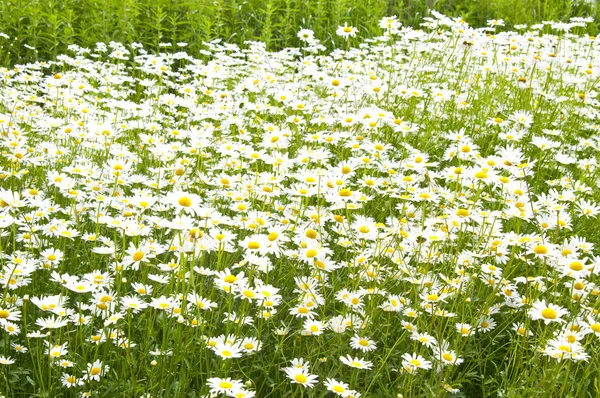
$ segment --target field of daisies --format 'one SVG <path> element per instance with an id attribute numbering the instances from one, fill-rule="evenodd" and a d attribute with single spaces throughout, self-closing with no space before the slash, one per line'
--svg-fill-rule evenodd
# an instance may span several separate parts
<path id="1" fill-rule="evenodd" d="M 213 40 L 201 53 L 187 54 L 184 42 L 153 55 L 137 44 L 98 44 L 93 50 L 75 46 L 55 60 L 1 69 L 0 102 L 0 397 L 455 397 L 520 396 L 593 397 L 600 395 L 600 330 L 599 117 L 600 43 L 586 32 L 586 19 L 517 27 L 517 31 L 501 31 L 502 20 L 477 29 L 437 13 L 418 29 L 402 27 L 395 17 L 381 20 L 385 35 L 355 44 L 356 27 L 345 25 L 333 32 L 345 39 L 345 47 L 328 52 L 307 28 L 297 32 L 303 46 L 269 53 L 262 42 L 250 42 L 243 48 Z"/>

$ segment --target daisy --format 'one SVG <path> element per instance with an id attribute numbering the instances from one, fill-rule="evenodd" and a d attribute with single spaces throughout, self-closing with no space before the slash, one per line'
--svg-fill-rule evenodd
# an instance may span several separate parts
<path id="1" fill-rule="evenodd" d="M 123 310 L 132 310 L 132 313 L 137 313 L 146 308 L 147 308 L 148 304 L 140 299 L 139 297 L 135 296 L 126 296 L 121 299 L 121 301 Z"/>
<path id="2" fill-rule="evenodd" d="M 63 327 L 67 325 L 68 323 L 68 319 L 64 318 L 51 316 L 52 317 L 42 318 L 38 318 L 36 321 L 36 325 L 40 326 L 42 330 L 45 329 L 58 329 Z"/>
<path id="3" fill-rule="evenodd" d="M 100 377 L 104 376 L 109 370 L 109 365 L 104 365 L 101 361 L 97 360 L 95 362 L 87 364 L 86 371 L 83 372 L 83 379 L 87 380 L 91 380 L 100 381 Z"/>
<path id="4" fill-rule="evenodd" d="M 10 306 L 2 307 L 0 305 L 0 321 L 19 321 L 21 318 L 21 311 L 16 308 Z"/>
<path id="5" fill-rule="evenodd" d="M 189 293 L 187 298 L 189 303 L 191 303 L 201 310 L 211 310 L 212 308 L 216 308 L 218 307 L 217 303 L 213 302 L 210 300 L 198 295 L 197 293 L 191 292 L 193 293 Z"/>
<path id="6" fill-rule="evenodd" d="M 312 30 L 303 28 L 302 30 L 301 28 L 297 34 L 297 36 L 301 41 L 306 42 L 312 42 L 310 41 L 314 40 L 314 33 Z"/>
<path id="7" fill-rule="evenodd" d="M 237 275 L 231 272 L 228 267 L 221 271 L 215 272 L 215 278 L 214 282 L 219 288 L 227 292 L 235 292 L 235 289 L 237 289 L 237 286 L 247 284 L 247 281 L 244 277 L 244 272 L 241 272 Z"/>
<path id="8" fill-rule="evenodd" d="M 345 383 L 336 381 L 335 379 L 329 378 L 328 378 L 325 383 L 324 383 L 328 391 L 331 391 L 340 396 L 345 397 L 349 389 L 349 385 Z"/>
<path id="9" fill-rule="evenodd" d="M 312 388 L 318 381 L 318 376 L 308 373 L 308 370 L 302 368 L 302 367 L 298 368 L 298 367 L 293 366 L 291 367 L 283 368 L 288 378 L 294 383 L 299 384 L 305 387 Z"/>
<path id="10" fill-rule="evenodd" d="M 187 193 L 182 191 L 178 191 L 172 193 L 168 195 L 168 203 L 172 205 L 175 209 L 177 213 L 183 212 L 193 214 L 199 213 L 202 201 L 199 195 L 191 193 Z"/>
<path id="11" fill-rule="evenodd" d="M 215 354 L 223 359 L 238 358 L 242 356 L 242 350 L 236 345 L 231 345 L 226 343 L 218 342 L 215 346 L 210 348 L 215 352 Z"/>
<path id="12" fill-rule="evenodd" d="M 312 319 L 315 315 L 315 314 L 312 309 L 304 305 L 301 304 L 298 306 L 290 308 L 289 313 L 299 318 L 303 318 Z"/>
<path id="13" fill-rule="evenodd" d="M 514 331 L 521 336 L 526 336 L 530 337 L 533 336 L 533 333 L 525 327 L 525 326 L 522 322 L 520 323 L 514 323 L 512 326 L 512 330 Z"/>
<path id="14" fill-rule="evenodd" d="M 376 345 L 374 341 L 367 338 L 361 337 L 357 335 L 356 335 L 352 337 L 350 345 L 354 349 L 360 350 L 364 352 L 372 351 L 376 349 Z"/>
<path id="15" fill-rule="evenodd" d="M 74 363 L 71 361 L 64 359 L 58 361 L 58 365 L 63 368 L 69 368 L 74 366 Z"/>
<path id="16" fill-rule="evenodd" d="M 432 363 L 421 356 L 415 353 L 411 354 L 406 353 L 402 355 L 402 364 L 404 369 L 410 373 L 418 369 L 426 369 L 424 370 L 431 369 Z"/>
<path id="17" fill-rule="evenodd" d="M 124 267 L 131 267 L 132 270 L 139 270 L 140 264 L 149 262 L 154 256 L 154 253 L 151 252 L 149 245 L 139 245 L 137 248 L 131 241 L 122 261 Z"/>
<path id="18" fill-rule="evenodd" d="M 52 345 L 47 341 L 45 341 L 45 342 L 47 346 L 45 353 L 47 355 L 52 359 L 57 359 L 68 354 L 68 342 L 66 342 L 61 345 Z"/>
<path id="19" fill-rule="evenodd" d="M 10 365 L 14 363 L 16 361 L 10 357 L 0 356 L 0 364 L 3 365 Z"/>
<path id="20" fill-rule="evenodd" d="M 17 352 L 17 353 L 21 353 L 24 354 L 28 352 L 28 348 L 21 344 L 15 343 L 11 343 L 11 348 Z"/>
<path id="21" fill-rule="evenodd" d="M 70 375 L 66 373 L 63 373 L 61 377 L 61 381 L 64 387 L 69 388 L 80 386 L 84 384 L 84 380 L 73 375 Z"/>
<path id="22" fill-rule="evenodd" d="M 565 308 L 549 303 L 545 301 L 537 300 L 533 304 L 528 313 L 532 320 L 542 320 L 546 325 L 554 322 L 561 323 L 566 322 L 560 318 L 568 313 L 568 312 Z"/>
<path id="23" fill-rule="evenodd" d="M 340 361 L 344 364 L 351 367 L 359 369 L 367 369 L 365 370 L 371 369 L 373 364 L 371 362 L 355 357 L 354 358 L 349 355 L 345 357 L 340 357 Z"/>
<path id="24" fill-rule="evenodd" d="M 456 355 L 456 352 L 452 350 L 440 350 L 439 357 L 440 360 L 442 364 L 447 365 L 460 365 L 464 360 Z"/>
<path id="25" fill-rule="evenodd" d="M 304 323 L 304 327 L 303 334 L 308 335 L 312 335 L 317 336 L 322 334 L 325 329 L 326 325 L 322 322 L 315 320 L 307 319 Z"/>
<path id="26" fill-rule="evenodd" d="M 490 317 L 486 317 L 480 322 L 479 323 L 478 328 L 481 332 L 485 333 L 492 330 L 496 327 L 496 323 L 494 319 Z"/>
<path id="27" fill-rule="evenodd" d="M 222 393 L 229 394 L 233 391 L 243 389 L 243 382 L 229 378 L 210 378 L 206 381 L 210 389 L 210 394 L 217 394 Z"/>
<path id="28" fill-rule="evenodd" d="M 344 26 L 338 26 L 336 33 L 337 35 L 347 39 L 350 37 L 354 37 L 356 34 L 358 30 L 357 28 L 350 26 L 346 23 L 345 22 Z"/>
<path id="29" fill-rule="evenodd" d="M 244 339 L 243 339 L 239 346 L 242 348 L 245 353 L 250 353 L 258 351 L 260 351 L 261 347 L 261 342 L 257 339 L 253 337 L 248 337 Z"/>
<path id="30" fill-rule="evenodd" d="M 437 345 L 437 340 L 432 336 L 425 332 L 421 333 L 416 332 L 411 335 L 411 339 L 417 341 L 421 343 L 427 347 L 430 348 L 436 345 Z"/>
<path id="31" fill-rule="evenodd" d="M 163 295 L 158 298 L 152 298 L 152 302 L 148 305 L 153 308 L 169 312 L 173 310 L 177 305 L 177 300 L 171 297 L 167 297 Z"/>

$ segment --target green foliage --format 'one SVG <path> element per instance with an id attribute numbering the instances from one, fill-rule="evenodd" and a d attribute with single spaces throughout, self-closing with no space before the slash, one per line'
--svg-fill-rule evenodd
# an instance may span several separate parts
<path id="1" fill-rule="evenodd" d="M 273 50 L 300 45 L 295 34 L 301 27 L 313 29 L 317 37 L 330 48 L 341 44 L 340 39 L 332 35 L 336 27 L 346 22 L 359 28 L 361 38 L 367 38 L 379 34 L 378 22 L 383 16 L 397 15 L 405 25 L 418 25 L 432 9 L 451 16 L 462 17 L 473 26 L 484 26 L 489 19 L 505 19 L 507 30 L 518 24 L 531 24 L 546 20 L 566 20 L 575 16 L 594 16 L 596 20 L 589 30 L 594 35 L 598 30 L 598 10 L 594 3 L 583 0 L 492 0 L 482 1 L 460 0 L 212 0 L 25 0 L 0 1 L 0 31 L 10 36 L 11 40 L 0 38 L 0 60 L 4 64 L 53 59 L 56 55 L 64 52 L 69 44 L 78 44 L 89 48 L 97 42 L 119 41 L 124 43 L 139 42 L 151 50 L 157 50 L 161 42 L 188 42 L 190 51 L 199 50 L 203 41 L 221 38 L 240 45 L 247 40 L 262 40 Z"/>
<path id="2" fill-rule="evenodd" d="M 388 42 L 340 52 L 281 57 L 256 46 L 238 52 L 222 44 L 205 45 L 204 64 L 197 59 L 202 42 L 218 36 L 235 43 L 258 38 L 274 49 L 295 43 L 297 27 L 310 27 L 329 45 L 336 45 L 335 27 L 348 21 L 366 36 L 380 32 L 360 16 L 394 14 L 386 0 L 342 1 L 267 0 L 240 4 L 229 0 L 125 0 L 98 5 L 91 0 L 59 3 L 21 1 L 12 17 L 17 41 L 0 38 L 0 62 L 58 56 L 69 41 L 92 47 L 96 41 L 139 41 L 156 51 L 166 42 L 189 42 L 190 58 L 161 55 L 134 60 L 120 44 L 76 59 L 68 54 L 41 67 L 34 64 L 3 71 L 0 94 L 0 397 L 75 397 L 90 389 L 95 397 L 206 397 L 210 377 L 244 380 L 257 397 L 334 397 L 325 387 L 328 378 L 341 378 L 365 397 L 597 397 L 600 393 L 600 325 L 599 256 L 600 150 L 598 106 L 600 51 L 584 34 L 547 37 L 540 31 L 495 38 L 479 30 L 466 42 L 462 23 L 423 30 L 410 40 L 390 35 Z M 451 7 L 468 19 L 505 15 L 509 25 L 528 16 L 525 5 L 508 1 L 478 5 L 440 0 L 402 5 L 415 24 L 425 15 L 426 6 Z M 378 347 L 362 356 L 374 364 L 373 369 L 353 369 L 341 363 L 353 333 L 373 340 Z M 211 351 L 211 343 L 229 339 L 257 338 L 263 348 L 236 359 Z M 295 357 L 307 360 L 321 385 L 304 390 L 282 371 Z M 564 15 L 578 11 L 572 3 L 547 1 L 531 11 L 535 17 L 564 8 Z M 318 302 L 314 317 L 334 327 L 318 335 L 299 318 Z M 432 369 L 413 371 L 402 355 L 413 352 L 435 361 Z M 280 253 L 253 254 L 249 241 L 272 242 L 282 236 Z M 97 381 L 88 377 L 96 362 L 110 366 Z M 267 259 L 273 266 L 260 271 L 251 256 Z M 442 365 L 448 348 L 462 362 Z M 57 327 L 48 309 L 71 322 Z M 544 315 L 550 304 L 559 306 L 565 314 Z M 47 351 L 63 344 L 69 352 L 52 356 Z M 60 387 L 70 375 L 83 386 Z M 134 292 L 141 295 L 138 304 L 124 305 Z M 352 193 L 354 202 L 332 203 Z M 327 248 L 326 263 L 314 255 Z M 265 284 L 274 287 L 277 293 L 263 294 Z M 51 294 L 53 307 L 38 301 Z M 21 332 L 8 328 L 12 316 Z M 60 355 L 74 365 L 57 365 Z"/>

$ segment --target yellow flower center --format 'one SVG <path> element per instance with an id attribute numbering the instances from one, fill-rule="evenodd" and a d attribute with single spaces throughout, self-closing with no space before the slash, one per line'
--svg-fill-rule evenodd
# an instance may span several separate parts
<path id="1" fill-rule="evenodd" d="M 190 207 L 192 204 L 192 202 L 190 198 L 186 196 L 182 196 L 178 201 L 178 204 L 183 207 Z"/>
<path id="2" fill-rule="evenodd" d="M 570 269 L 576 271 L 580 271 L 584 268 L 582 263 L 578 261 L 573 261 L 569 266 Z"/>
<path id="3" fill-rule="evenodd" d="M 316 231 L 312 229 L 308 229 L 305 234 L 306 237 L 310 239 L 315 239 L 317 237 L 317 233 Z"/>
<path id="4" fill-rule="evenodd" d="M 306 383 L 307 379 L 307 377 L 302 374 L 298 374 L 293 378 L 299 383 Z"/>
<path id="5" fill-rule="evenodd" d="M 457 210 L 456 215 L 461 217 L 465 217 L 469 216 L 469 211 L 467 209 L 461 208 Z"/>
<path id="6" fill-rule="evenodd" d="M 133 255 L 133 259 L 135 262 L 139 261 L 144 257 L 144 253 L 140 251 L 136 251 Z"/>
<path id="7" fill-rule="evenodd" d="M 541 314 L 543 318 L 548 319 L 556 319 L 557 315 L 556 311 L 550 308 L 545 308 L 547 309 L 542 310 Z"/>

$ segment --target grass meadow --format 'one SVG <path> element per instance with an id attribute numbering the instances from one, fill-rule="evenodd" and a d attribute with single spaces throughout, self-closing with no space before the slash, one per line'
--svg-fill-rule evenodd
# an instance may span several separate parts
<path id="1" fill-rule="evenodd" d="M 0 94 L 0 397 L 320 397 L 596 397 L 600 395 L 600 269 L 599 110 L 600 50 L 593 4 L 556 1 L 532 2 L 492 1 L 478 7 L 460 2 L 312 2 L 305 6 L 290 0 L 204 2 L 201 12 L 193 2 L 44 2 L 0 2 L 4 63 Z"/>
<path id="2" fill-rule="evenodd" d="M 71 43 L 88 48 L 99 42 L 107 44 L 112 41 L 128 44 L 138 42 L 150 51 L 159 51 L 162 43 L 187 42 L 189 53 L 197 53 L 204 48 L 202 42 L 220 38 L 243 47 L 246 41 L 262 41 L 269 50 L 280 50 L 287 47 L 298 47 L 301 43 L 296 34 L 300 28 L 312 29 L 317 37 L 329 50 L 343 46 L 344 40 L 334 33 L 337 27 L 346 23 L 359 29 L 358 39 L 380 36 L 385 31 L 378 25 L 381 18 L 395 15 L 403 25 L 417 27 L 434 10 L 453 17 L 460 17 L 473 26 L 479 27 L 486 26 L 488 20 L 503 19 L 508 30 L 519 24 L 531 25 L 545 21 L 567 21 L 573 17 L 594 17 L 594 21 L 588 24 L 587 31 L 594 35 L 598 33 L 600 12 L 594 0 L 363 0 L 157 0 L 2 0 L 0 4 L 0 31 L 11 39 L 0 38 L 0 64 L 7 65 L 30 62 L 54 60 L 56 56 L 65 52 Z"/>

